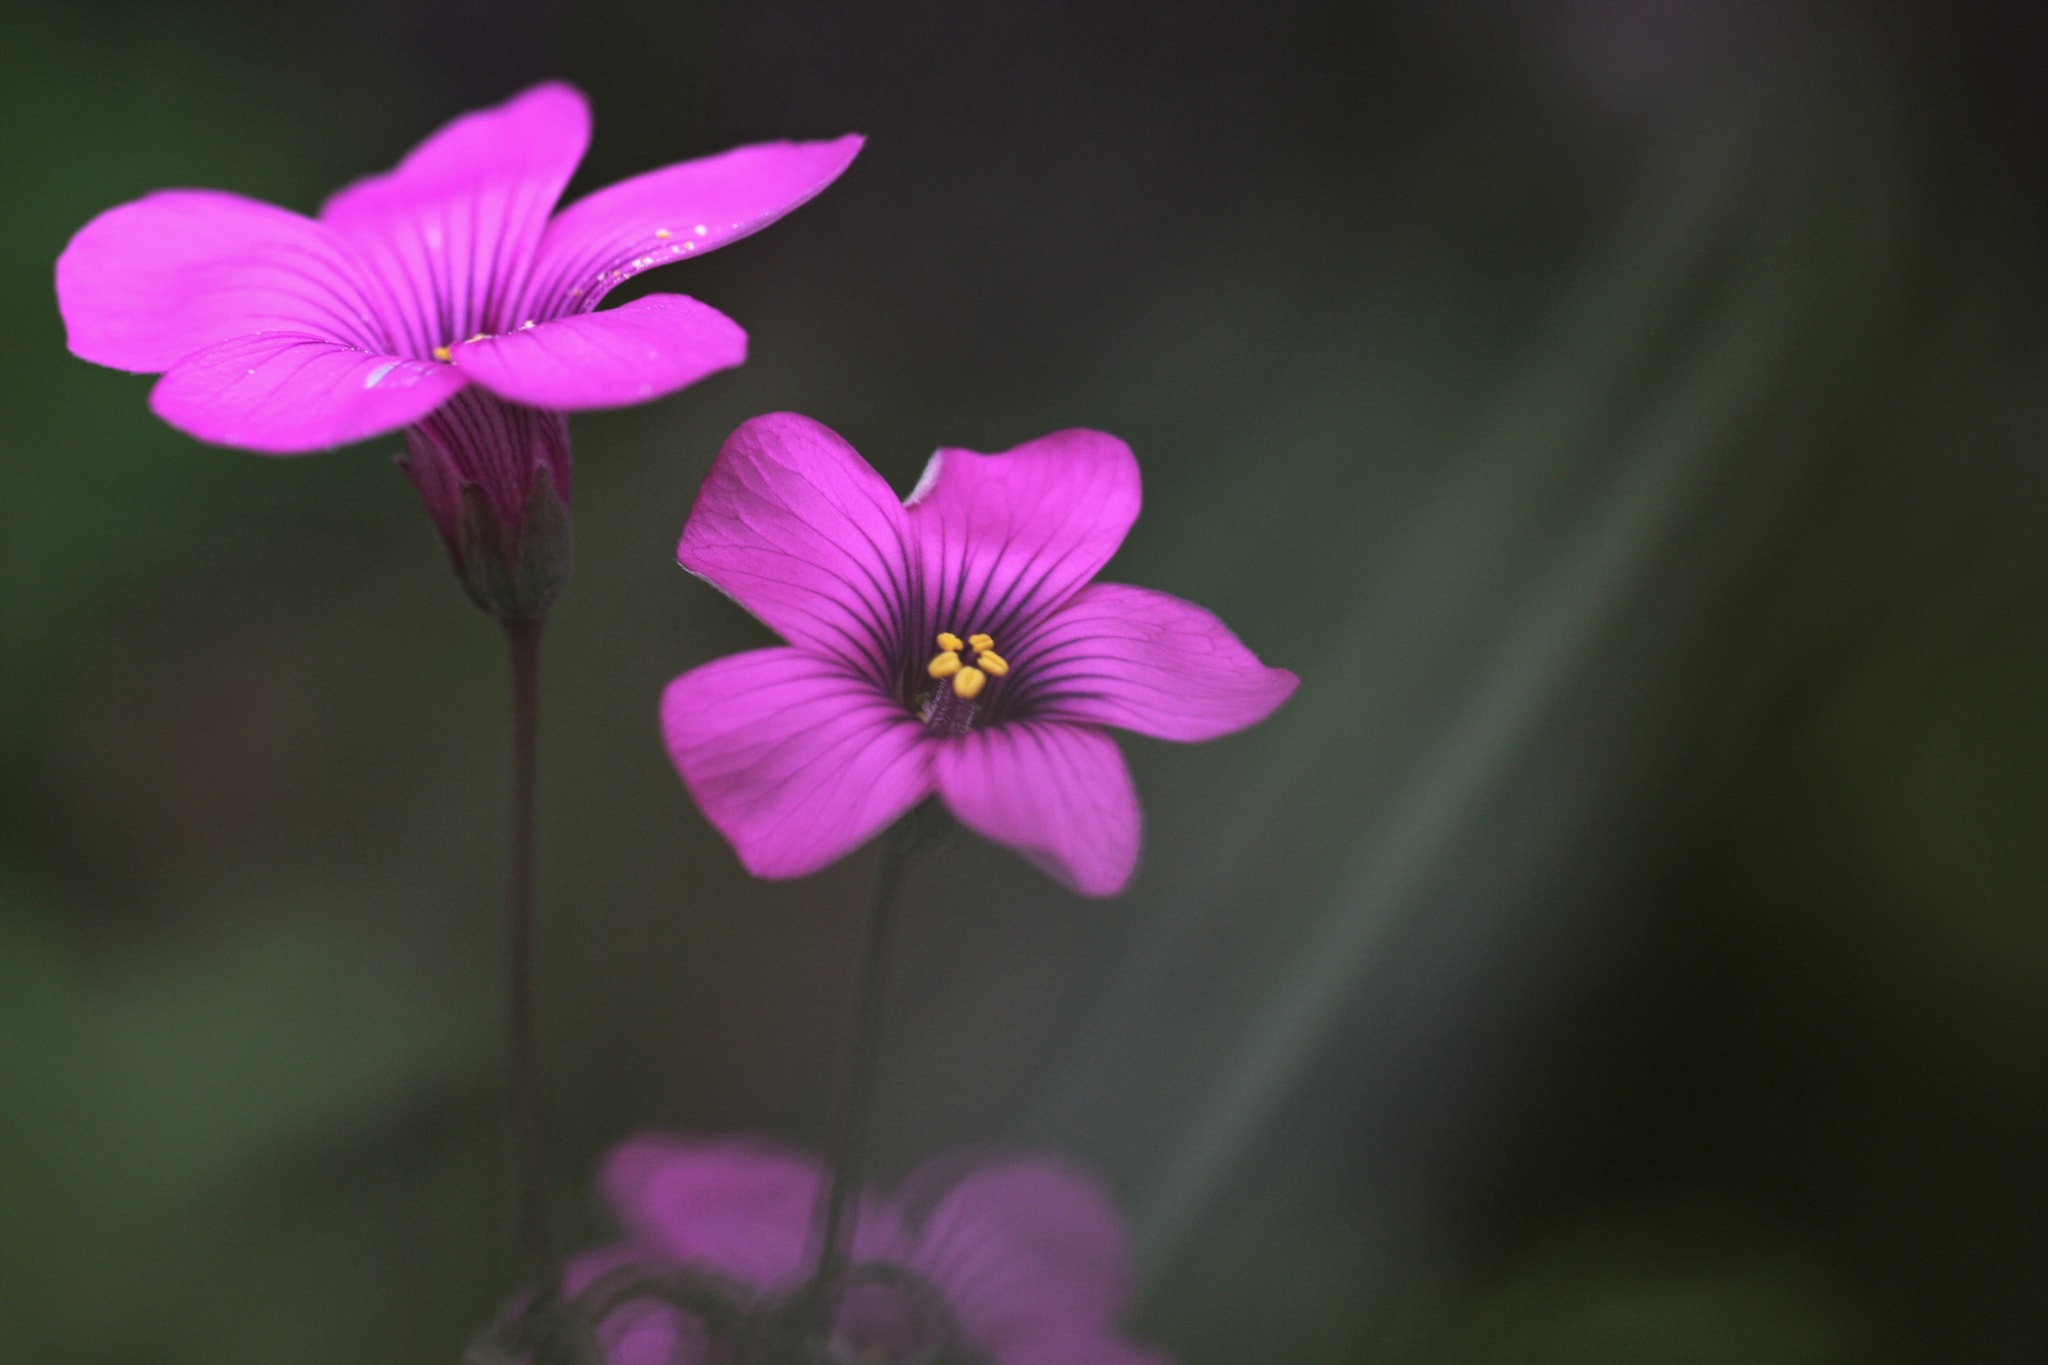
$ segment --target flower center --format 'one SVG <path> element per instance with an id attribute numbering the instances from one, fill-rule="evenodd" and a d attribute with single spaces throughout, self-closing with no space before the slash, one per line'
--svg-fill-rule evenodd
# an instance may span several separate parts
<path id="1" fill-rule="evenodd" d="M 432 350 L 433 360 L 444 363 L 452 363 L 452 344 L 435 346 Z M 491 339 L 493 334 L 487 331 L 478 331 L 459 344 L 466 344 Z M 534 319 L 527 319 L 519 324 L 516 330 L 528 330 L 536 325 Z"/>
<path id="2" fill-rule="evenodd" d="M 920 718 L 937 733 L 950 736 L 964 734 L 970 726 L 980 697 L 992 678 L 1001 678 L 1011 670 L 1007 661 L 994 651 L 994 639 L 986 634 L 973 634 L 964 641 L 953 632 L 942 632 L 935 638 L 940 652 L 930 661 L 926 671 L 936 684 L 920 708 Z M 965 662 L 962 654 L 972 654 L 973 662 Z"/>

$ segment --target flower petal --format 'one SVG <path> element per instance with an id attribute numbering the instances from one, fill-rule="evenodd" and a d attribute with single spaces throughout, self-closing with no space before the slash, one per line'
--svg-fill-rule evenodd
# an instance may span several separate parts
<path id="1" fill-rule="evenodd" d="M 843 667 L 791 648 L 773 648 L 721 658 L 674 679 L 662 700 L 663 727 L 674 763 L 708 820 L 729 839 L 749 873 L 766 878 L 796 877 L 817 870 L 856 848 L 932 791 L 925 730 L 907 711 Z"/>
<path id="2" fill-rule="evenodd" d="M 598 1185 L 630 1237 L 655 1247 L 676 1260 L 712 1268 L 759 1288 L 785 1284 L 808 1269 L 806 1254 L 822 1168 L 815 1158 L 757 1139 L 702 1140 L 651 1134 L 628 1139 L 607 1158 Z M 901 1239 L 893 1210 L 864 1196 L 856 1225 L 856 1255 L 892 1257 Z"/>
<path id="3" fill-rule="evenodd" d="M 1140 509 L 1141 491 L 1137 462 L 1125 442 L 1101 432 L 1079 429 L 1057 432 L 995 456 L 948 448 L 936 452 L 907 504 L 925 591 L 938 630 L 995 635 L 999 650 L 1096 575 L 1120 545 Z"/>
<path id="4" fill-rule="evenodd" d="M 276 454 L 299 453 L 341 445 L 390 431 L 422 419 L 467 383 L 452 367 L 356 350 L 313 335 L 275 332 L 234 338 L 178 361 L 157 383 L 150 397 L 150 408 L 172 425 L 204 441 Z"/>
<path id="5" fill-rule="evenodd" d="M 701 1319 L 663 1302 L 641 1300 L 628 1303 L 606 1318 L 598 1333 L 605 1365 L 701 1365 L 713 1359 L 713 1344 Z M 1104 1360 L 1101 1365 L 1124 1365 L 1121 1360 Z M 1095 1365 L 1094 1361 L 1079 1361 L 1075 1365 Z"/>
<path id="6" fill-rule="evenodd" d="M 1017 674 L 1009 705 L 1030 716 L 1118 726 L 1156 738 L 1184 741 L 1206 740 L 1249 726 L 1266 717 L 1291 695 L 1300 681 L 1291 671 L 1264 666 L 1217 617 L 1191 602 L 1146 588 L 1097 582 L 1083 588 L 1030 637 L 1019 641 L 1012 659 L 1029 661 Z"/>
<path id="7" fill-rule="evenodd" d="M 604 1352 L 605 1365 L 698 1365 L 710 1356 L 710 1345 L 701 1320 L 668 1304 L 637 1298 L 619 1306 L 598 1324 L 598 1336 Z M 607 1273 L 633 1268 L 644 1270 L 672 1259 L 662 1246 L 647 1242 L 619 1241 L 569 1257 L 562 1272 L 563 1290 L 573 1297 Z"/>
<path id="8" fill-rule="evenodd" d="M 71 352 L 97 364 L 138 372 L 160 372 L 199 350 L 247 333 L 278 330 L 307 334 L 373 351 L 389 348 L 362 292 L 361 269 L 347 246 L 322 224 L 280 208 L 219 191 L 163 191 L 103 212 L 75 234 L 56 264 L 56 289 Z"/>
<path id="9" fill-rule="evenodd" d="M 891 489 L 846 442 L 824 426 L 796 413 L 777 413 L 751 419 L 726 439 L 684 528 L 677 555 L 682 565 L 732 597 L 790 642 L 858 668 L 880 689 L 893 688 L 900 665 L 900 625 L 909 610 L 904 508 Z"/>
<path id="10" fill-rule="evenodd" d="M 389 316 L 395 344 L 420 357 L 479 333 L 502 333 L 524 319 L 511 315 L 551 212 L 587 147 L 591 120 L 582 94 L 563 83 L 547 83 L 529 90 L 498 106 L 460 116 L 419 145 L 392 171 L 360 180 L 329 198 L 320 218 L 354 246 L 378 279 L 380 310 Z"/>
<path id="11" fill-rule="evenodd" d="M 745 360 L 746 333 L 719 311 L 686 296 L 656 293 L 604 312 L 569 316 L 451 348 L 454 366 L 499 396 L 540 409 L 573 410 L 624 406 L 660 397 Z"/>
<path id="12" fill-rule="evenodd" d="M 970 1337 L 1007 1362 L 1012 1344 L 1047 1335 L 1084 1336 L 1108 1326 L 1128 1295 L 1127 1252 L 1121 1220 L 1102 1189 L 1090 1179 L 1049 1160 L 1027 1160 L 975 1172 L 952 1188 L 915 1231 L 910 1265 L 940 1286 Z"/>
<path id="13" fill-rule="evenodd" d="M 932 769 L 940 796 L 961 822 L 989 838 L 1013 847 L 1052 877 L 1082 894 L 1101 897 L 1121 891 L 1134 871 L 1140 844 L 1141 818 L 1128 770 L 1114 741 L 1100 729 L 1047 722 L 1027 721 L 1004 724 L 936 744 Z"/>
<path id="14" fill-rule="evenodd" d="M 547 227 L 525 296 L 526 316 L 545 318 L 593 308 L 611 288 L 644 270 L 709 251 L 764 228 L 824 190 L 846 169 L 863 144 L 861 136 L 849 135 L 832 141 L 758 144 L 656 170 L 602 189 L 565 208 Z"/>

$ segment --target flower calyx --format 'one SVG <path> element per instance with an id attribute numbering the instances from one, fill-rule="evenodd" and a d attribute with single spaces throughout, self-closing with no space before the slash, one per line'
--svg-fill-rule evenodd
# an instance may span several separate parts
<path id="1" fill-rule="evenodd" d="M 535 469 L 523 517 L 516 522 L 506 519 L 480 486 L 465 483 L 460 487 L 460 508 L 453 535 L 445 537 L 457 575 L 474 603 L 501 621 L 512 622 L 542 619 L 567 585 L 573 568 L 573 521 L 568 507 L 558 494 L 550 470 Z"/>

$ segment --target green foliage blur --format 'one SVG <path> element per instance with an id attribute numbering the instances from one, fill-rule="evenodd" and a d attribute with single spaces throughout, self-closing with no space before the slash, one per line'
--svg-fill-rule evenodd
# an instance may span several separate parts
<path id="1" fill-rule="evenodd" d="M 867 132 L 871 146 L 839 186 L 765 234 L 646 282 L 705 298 L 750 329 L 751 363 L 647 408 L 577 418 L 578 576 L 549 626 L 542 745 L 543 1014 L 560 1202 L 579 1242 L 608 1234 L 586 1182 L 608 1145 L 648 1126 L 818 1138 L 868 856 L 796 883 L 750 882 L 669 773 L 652 717 L 667 678 L 767 633 L 672 562 L 673 541 L 721 438 L 751 414 L 793 408 L 834 426 L 903 489 L 939 443 L 994 451 L 1066 425 L 1113 430 L 1139 452 L 1148 510 L 1110 574 L 1203 601 L 1304 686 L 1265 727 L 1203 747 L 1125 741 L 1148 817 L 1148 860 L 1127 897 L 1084 903 L 971 839 L 921 865 L 908 891 L 875 1140 L 885 1179 L 956 1145 L 1053 1145 L 1103 1172 L 1131 1212 L 1139 1276 L 1131 1329 L 1189 1365 L 1990 1362 L 2048 1360 L 2048 915 L 2048 24 L 2010 0 L 1856 6 L 1740 0 L 984 4 L 784 0 L 651 11 L 610 0 L 373 0 L 334 11 L 232 0 L 12 0 L 0 20 L 0 1361 L 138 1365 L 449 1363 L 512 1287 L 499 1046 L 506 699 L 496 630 L 463 599 L 386 440 L 288 461 L 199 446 L 148 415 L 148 383 L 67 356 L 50 271 L 69 234 L 100 210 L 166 185 L 218 186 L 306 211 L 456 114 L 557 74 L 591 94 L 596 142 L 571 193 L 741 141 Z"/>

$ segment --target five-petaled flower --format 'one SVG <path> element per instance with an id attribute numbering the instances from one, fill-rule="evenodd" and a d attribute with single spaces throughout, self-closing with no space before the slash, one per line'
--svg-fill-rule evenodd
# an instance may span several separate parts
<path id="1" fill-rule="evenodd" d="M 796 877 L 834 861 L 933 793 L 968 827 L 1014 848 L 1081 893 L 1111 895 L 1126 885 L 1137 861 L 1141 818 L 1126 765 L 1105 725 L 1181 742 L 1216 737 L 1262 720 L 1295 690 L 1294 674 L 1262 665 L 1214 615 L 1184 600 L 1143 588 L 1091 581 L 1120 545 L 1141 506 L 1138 466 L 1126 444 L 1100 431 L 1064 430 L 995 456 L 943 448 L 903 502 L 846 442 L 813 420 L 788 412 L 750 419 L 725 442 L 688 520 L 678 549 L 681 564 L 737 600 L 790 643 L 713 661 L 674 680 L 663 700 L 664 733 L 683 781 L 753 874 Z"/>
<path id="2" fill-rule="evenodd" d="M 818 1347 L 824 1360 L 881 1365 L 1165 1365 L 1161 1358 L 1123 1341 L 1112 1325 L 1129 1292 L 1123 1223 L 1097 1184 L 1058 1162 L 1033 1158 L 963 1169 L 942 1159 L 911 1175 L 894 1198 L 864 1197 L 844 1293 Z M 584 1254 L 569 1266 L 570 1289 L 601 1301 L 610 1287 L 659 1284 L 664 1266 L 696 1274 L 701 1300 L 727 1298 L 739 1312 L 709 1322 L 674 1305 L 690 1294 L 620 1296 L 620 1304 L 601 1303 L 597 1334 L 611 1365 L 685 1365 L 755 1358 L 765 1324 L 802 1289 L 816 1258 L 810 1235 L 821 1170 L 815 1159 L 761 1142 L 644 1136 L 624 1143 L 608 1160 L 600 1184 L 627 1235 L 625 1241 Z"/>
<path id="3" fill-rule="evenodd" d="M 73 353 L 104 366 L 163 375 L 150 395 L 153 411 L 179 429 L 209 442 L 278 454 L 310 452 L 405 428 L 412 477 L 473 593 L 550 596 L 566 567 L 525 537 L 531 504 L 564 529 L 571 474 L 566 412 L 634 404 L 661 396 L 745 359 L 745 332 L 717 310 L 679 294 L 651 294 L 605 312 L 592 311 L 612 288 L 644 270 L 708 251 L 764 227 L 830 185 L 858 152 L 862 139 L 754 145 L 628 179 L 551 213 L 589 142 L 589 112 L 581 93 L 555 82 L 450 122 L 389 171 L 339 190 L 313 219 L 225 192 L 169 189 L 104 212 L 78 232 L 57 262 L 56 289 Z M 486 607 L 520 614 L 518 600 Z"/>

